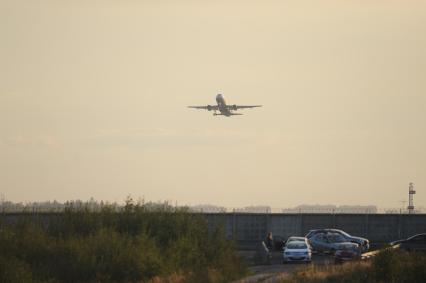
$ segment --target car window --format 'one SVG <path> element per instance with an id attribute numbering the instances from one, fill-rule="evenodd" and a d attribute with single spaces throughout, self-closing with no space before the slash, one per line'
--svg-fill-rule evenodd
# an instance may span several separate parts
<path id="1" fill-rule="evenodd" d="M 307 247 L 307 245 L 303 242 L 292 242 L 287 245 L 288 250 L 289 249 L 306 249 Z"/>
<path id="2" fill-rule="evenodd" d="M 344 236 L 345 237 L 350 237 L 352 236 L 347 233 L 341 230 L 340 230 L 336 231 L 336 232 Z"/>
<path id="3" fill-rule="evenodd" d="M 327 238 L 328 238 L 329 242 L 334 243 L 339 243 L 348 241 L 341 235 L 339 234 L 329 234 Z"/>
<path id="4" fill-rule="evenodd" d="M 409 239 L 410 242 L 421 243 L 426 243 L 426 235 L 418 235 L 416 236 L 415 236 Z"/>
<path id="5" fill-rule="evenodd" d="M 314 236 L 314 240 L 320 242 L 326 242 L 328 241 L 325 235 L 321 233 L 322 234 L 318 234 Z"/>

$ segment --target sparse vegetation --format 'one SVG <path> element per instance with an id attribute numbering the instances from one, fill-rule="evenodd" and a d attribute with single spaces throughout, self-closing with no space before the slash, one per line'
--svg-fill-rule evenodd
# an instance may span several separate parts
<path id="1" fill-rule="evenodd" d="M 104 206 L 99 212 L 83 208 L 75 208 L 71 205 L 47 223 L 35 215 L 30 215 L 14 224 L 0 224 L 0 282 L 228 282 L 238 278 L 245 274 L 246 270 L 236 253 L 233 243 L 225 239 L 224 233 L 219 228 L 214 231 L 209 231 L 205 219 L 200 215 L 189 213 L 183 208 L 176 208 L 166 205 L 155 206 L 135 203 L 129 198 L 123 210 L 119 212 L 113 207 Z"/>
<path id="2" fill-rule="evenodd" d="M 426 253 L 411 253 L 395 250 L 385 250 L 370 261 L 353 262 L 340 265 L 314 266 L 297 272 L 283 279 L 280 283 L 294 283 L 298 282 L 311 283 L 338 283 L 342 282 L 349 283 L 365 283 L 369 282 L 392 283 L 421 283 L 426 282 Z"/>

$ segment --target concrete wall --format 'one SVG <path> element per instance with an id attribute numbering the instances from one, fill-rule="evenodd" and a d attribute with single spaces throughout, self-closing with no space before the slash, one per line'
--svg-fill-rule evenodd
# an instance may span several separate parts
<path id="1" fill-rule="evenodd" d="M 222 214 L 204 214 L 212 230 L 217 225 L 223 225 L 227 236 L 236 240 L 240 247 L 245 248 L 249 248 L 265 238 L 269 230 L 276 236 L 281 236 L 285 239 L 290 236 L 305 236 L 309 230 L 321 228 L 332 228 L 341 229 L 352 235 L 364 237 L 368 239 L 373 243 L 384 243 L 403 238 L 406 238 L 412 235 L 426 232 L 426 214 L 418 214 L 414 215 L 402 214 L 260 214 L 238 213 L 226 213 Z"/>

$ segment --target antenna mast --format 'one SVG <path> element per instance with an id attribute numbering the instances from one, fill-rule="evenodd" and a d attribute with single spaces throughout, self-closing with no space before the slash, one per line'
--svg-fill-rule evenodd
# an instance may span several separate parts
<path id="1" fill-rule="evenodd" d="M 416 192 L 414 189 L 414 185 L 411 181 L 409 184 L 409 204 L 407 208 L 409 213 L 410 214 L 414 214 L 414 208 L 413 197 Z"/>

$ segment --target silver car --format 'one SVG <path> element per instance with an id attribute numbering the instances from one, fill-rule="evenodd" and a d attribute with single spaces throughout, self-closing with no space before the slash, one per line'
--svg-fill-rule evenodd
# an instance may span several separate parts
<path id="1" fill-rule="evenodd" d="M 312 253 L 310 248 L 305 242 L 299 241 L 295 241 L 288 243 L 285 247 L 283 253 L 283 263 L 292 262 L 304 262 L 308 263 L 311 262 L 312 258 Z"/>
<path id="2" fill-rule="evenodd" d="M 333 253 L 337 250 L 341 249 L 342 245 L 346 247 L 351 246 L 355 249 L 360 249 L 360 245 L 356 243 L 348 242 L 342 235 L 335 233 L 317 233 L 310 238 L 309 237 L 309 242 L 312 247 L 315 251 L 322 252 L 326 252 Z"/>
<path id="3" fill-rule="evenodd" d="M 294 236 L 292 236 L 288 238 L 284 245 L 283 250 L 289 243 L 294 242 L 304 242 L 309 246 L 307 247 L 311 248 L 308 240 L 306 237 Z"/>
<path id="4" fill-rule="evenodd" d="M 305 236 L 309 239 L 310 239 L 317 234 L 322 233 L 338 234 L 345 238 L 346 242 L 351 242 L 359 244 L 362 249 L 363 253 L 369 249 L 369 240 L 364 238 L 350 235 L 346 232 L 342 230 L 338 229 L 318 229 L 316 230 L 310 230 L 308 234 Z"/>

